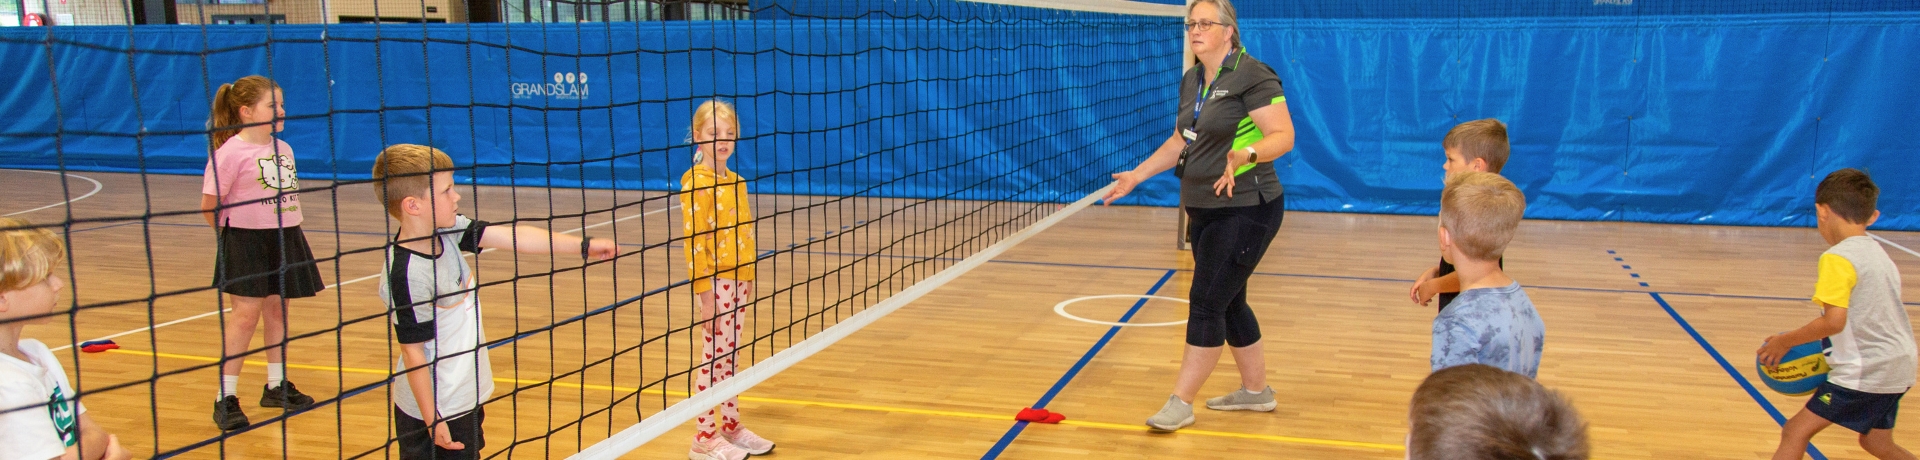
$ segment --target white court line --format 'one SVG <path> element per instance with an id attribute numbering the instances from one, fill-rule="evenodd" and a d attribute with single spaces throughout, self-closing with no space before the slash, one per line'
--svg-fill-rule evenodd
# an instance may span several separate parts
<path id="1" fill-rule="evenodd" d="M 103 185 L 98 181 L 88 177 L 75 174 L 52 171 L 26 170 L 12 169 L 0 169 L 4 171 L 11 171 L 28 172 L 59 175 L 78 178 L 92 183 L 94 186 L 93 190 L 79 197 L 73 198 L 62 202 L 28 210 L 11 213 L 0 217 L 9 217 L 60 206 L 72 203 L 90 197 L 99 192 L 103 189 Z"/>
<path id="2" fill-rule="evenodd" d="M 1889 240 L 1872 233 L 1868 235 L 1884 244 L 1893 247 L 1912 255 L 1916 257 L 1920 257 L 1920 253 Z"/>
<path id="3" fill-rule="evenodd" d="M 732 398 L 945 284 L 1092 204 L 1112 189 L 1113 184 L 1109 184 L 1024 229 L 872 306 L 841 321 L 739 372 L 733 377 L 653 414 L 568 458 L 585 460 L 617 458 L 705 412 L 727 399 Z"/>
<path id="4" fill-rule="evenodd" d="M 230 312 L 232 309 L 221 309 L 200 314 L 193 316 L 146 327 L 134 329 L 92 339 L 87 341 L 107 340 L 119 337 L 143 332 L 211 316 L 217 315 L 223 312 Z M 559 233 L 573 233 L 589 229 L 608 225 L 619 222 L 679 208 L 678 203 L 665 208 L 570 230 L 564 231 Z M 379 278 L 382 274 L 374 274 L 325 286 L 327 290 L 372 279 Z M 50 351 L 60 351 L 71 347 L 76 344 L 69 344 L 50 349 Z M 482 250 L 481 253 L 492 252 L 493 248 Z M 463 257 L 472 257 L 477 254 L 464 254 Z"/>
<path id="5" fill-rule="evenodd" d="M 1153 295 L 1123 294 L 1105 295 L 1086 296 L 1065 300 L 1055 305 L 1054 312 L 1069 319 L 1094 324 L 1121 327 L 1154 327 L 1180 325 L 1189 322 L 1185 320 L 1157 323 L 1132 323 L 1097 321 L 1077 316 L 1066 311 L 1067 305 L 1085 300 L 1114 298 L 1158 299 L 1186 303 L 1191 303 L 1185 299 Z"/>

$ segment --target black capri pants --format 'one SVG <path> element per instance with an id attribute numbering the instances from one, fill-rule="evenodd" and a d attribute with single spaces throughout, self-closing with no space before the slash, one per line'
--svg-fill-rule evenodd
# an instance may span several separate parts
<path id="1" fill-rule="evenodd" d="M 1256 344 L 1262 338 L 1258 323 L 1247 301 L 1247 283 L 1280 228 L 1284 217 L 1284 195 L 1257 205 L 1221 208 L 1185 208 L 1189 218 L 1188 233 L 1194 259 L 1194 273 L 1189 294 L 1190 309 L 1186 338 L 1187 344 L 1199 347 L 1220 347 L 1223 343 L 1238 348 Z"/>

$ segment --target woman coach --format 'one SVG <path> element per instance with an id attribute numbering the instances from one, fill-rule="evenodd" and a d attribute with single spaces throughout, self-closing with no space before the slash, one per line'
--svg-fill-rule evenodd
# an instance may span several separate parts
<path id="1" fill-rule="evenodd" d="M 1241 376 L 1241 389 L 1206 401 L 1210 409 L 1272 411 L 1275 407 L 1274 393 L 1265 383 L 1265 362 L 1259 325 L 1247 301 L 1247 282 L 1280 227 L 1284 216 L 1283 191 L 1271 162 L 1294 148 L 1293 128 L 1278 76 L 1265 64 L 1247 55 L 1240 43 L 1235 13 L 1230 0 L 1196 0 L 1190 4 L 1185 33 L 1197 63 L 1186 72 L 1180 84 L 1181 103 L 1175 133 L 1134 170 L 1113 174 L 1116 184 L 1104 198 L 1107 204 L 1127 195 L 1139 182 L 1172 168 L 1180 181 L 1180 197 L 1189 218 L 1187 234 L 1191 242 L 1195 268 L 1189 294 L 1190 309 L 1185 351 L 1173 394 L 1147 424 L 1158 430 L 1175 430 L 1194 424 L 1192 402 L 1222 355 L 1222 345 L 1230 345 Z"/>

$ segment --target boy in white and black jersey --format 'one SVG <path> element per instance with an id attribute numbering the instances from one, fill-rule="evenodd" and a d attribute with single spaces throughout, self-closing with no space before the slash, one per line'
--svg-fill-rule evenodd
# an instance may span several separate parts
<path id="1" fill-rule="evenodd" d="M 379 293 L 388 306 L 401 355 L 391 387 L 401 459 L 477 459 L 485 443 L 481 428 L 485 415 L 479 404 L 492 393 L 493 385 L 489 360 L 474 275 L 460 252 L 477 253 L 484 248 L 503 248 L 522 253 L 545 254 L 566 253 L 577 249 L 585 258 L 610 259 L 618 252 L 614 242 L 566 235 L 528 226 L 497 227 L 456 214 L 461 196 L 454 188 L 452 159 L 443 152 L 427 146 L 400 144 L 383 149 L 373 170 L 376 192 L 389 214 L 401 223 L 399 233 L 387 252 L 388 261 Z"/>

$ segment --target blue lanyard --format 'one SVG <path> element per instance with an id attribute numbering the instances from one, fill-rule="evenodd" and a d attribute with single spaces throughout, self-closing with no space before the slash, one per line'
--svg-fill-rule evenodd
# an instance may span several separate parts
<path id="1" fill-rule="evenodd" d="M 1219 77 L 1226 67 L 1228 61 L 1232 60 L 1240 55 L 1239 50 L 1234 50 L 1227 55 L 1221 64 L 1216 70 L 1216 74 L 1211 80 L 1200 82 L 1199 91 L 1196 95 L 1192 118 L 1192 130 L 1198 131 L 1199 118 L 1202 110 L 1209 97 L 1210 88 L 1213 83 L 1217 83 Z"/>

